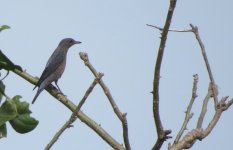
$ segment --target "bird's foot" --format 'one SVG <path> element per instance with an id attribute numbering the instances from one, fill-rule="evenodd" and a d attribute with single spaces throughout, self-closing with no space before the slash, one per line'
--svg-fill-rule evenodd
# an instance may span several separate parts
<path id="1" fill-rule="evenodd" d="M 65 95 L 62 91 L 58 91 L 57 94 L 57 95 L 60 94 L 66 97 L 68 95 Z"/>

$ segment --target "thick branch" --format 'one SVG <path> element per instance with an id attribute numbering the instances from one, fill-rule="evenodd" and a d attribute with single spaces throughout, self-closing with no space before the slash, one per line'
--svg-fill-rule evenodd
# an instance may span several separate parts
<path id="1" fill-rule="evenodd" d="M 79 111 L 78 116 L 79 119 L 92 129 L 105 141 L 111 146 L 115 149 L 119 150 L 123 150 L 126 149 L 113 138 L 98 124 L 81 111 Z M 68 98 L 63 95 L 60 94 L 60 93 L 54 86 L 50 85 L 45 90 L 62 103 L 69 109 L 73 112 L 75 111 L 76 107 Z M 35 85 L 37 83 L 38 79 L 32 76 L 25 72 L 21 72 L 20 70 L 15 69 L 14 72 L 15 73 L 23 78 L 29 82 Z"/>
<path id="2" fill-rule="evenodd" d="M 168 134 L 172 133 L 171 132 L 170 130 L 164 130 L 163 127 L 160 117 L 159 108 L 159 86 L 160 74 L 160 70 L 162 62 L 163 56 L 164 51 L 167 37 L 173 14 L 176 4 L 176 0 L 170 0 L 170 5 L 168 11 L 167 16 L 164 27 L 161 34 L 161 39 L 156 62 L 154 75 L 153 92 L 153 111 L 154 119 L 157 131 L 157 134 L 158 138 L 153 148 L 151 149 L 155 150 L 159 150 L 164 142 L 165 140 L 169 138 Z"/>
<path id="3" fill-rule="evenodd" d="M 129 150 L 131 149 L 129 141 L 128 132 L 128 125 L 126 117 L 126 113 L 123 114 L 118 107 L 115 102 L 115 101 L 112 96 L 108 88 L 105 84 L 101 78 L 99 81 L 99 83 L 103 90 L 111 105 L 115 113 L 121 122 L 122 123 L 123 133 L 123 137 L 126 149 Z M 94 75 L 96 78 L 98 74 L 96 70 L 91 64 L 88 57 L 88 54 L 83 52 L 80 52 L 79 54 L 81 59 L 83 60 L 85 65 L 89 68 Z"/>

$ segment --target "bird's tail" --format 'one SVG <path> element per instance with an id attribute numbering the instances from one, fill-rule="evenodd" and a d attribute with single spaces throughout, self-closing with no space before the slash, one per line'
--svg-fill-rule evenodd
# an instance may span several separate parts
<path id="1" fill-rule="evenodd" d="M 32 105 L 33 104 L 41 92 L 43 90 L 39 89 L 38 90 L 32 101 Z"/>

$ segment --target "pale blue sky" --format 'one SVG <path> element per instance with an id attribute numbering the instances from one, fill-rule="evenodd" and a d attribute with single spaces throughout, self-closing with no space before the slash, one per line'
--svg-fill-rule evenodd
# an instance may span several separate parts
<path id="1" fill-rule="evenodd" d="M 158 1 L 148 0 L 109 1 L 105 0 L 95 1 L 87 0 L 83 1 L 67 0 L 59 1 L 51 0 L 31 1 L 27 0 L 17 1 L 10 0 L 1 2 L 0 17 L 0 25 L 7 24 L 12 28 L 0 33 L 0 48 L 11 60 L 20 65 L 29 73 L 35 76 L 40 76 L 49 57 L 61 39 L 67 37 L 71 37 L 82 42 L 82 44 L 74 46 L 69 50 L 66 71 L 58 83 L 65 93 L 74 103 L 78 102 L 93 79 L 93 76 L 80 59 L 78 53 L 83 51 L 88 53 L 91 61 L 97 70 L 105 74 L 104 79 L 122 112 L 127 112 L 127 116 L 129 127 L 130 142 L 133 150 L 151 149 L 155 141 L 156 136 L 152 112 L 152 94 L 151 96 L 155 60 L 159 43 L 159 31 L 146 26 L 146 24 L 163 25 L 166 16 L 169 0 L 162 0 Z M 165 128 L 174 130 L 171 135 L 175 137 L 183 121 L 184 113 L 190 98 L 193 79 L 191 75 L 199 73 L 198 96 L 197 101 L 194 106 L 194 116 L 187 128 L 192 129 L 200 111 L 200 105 L 208 87 L 208 78 L 200 50 L 192 33 L 169 33 L 161 74 L 161 87 L 160 91 L 161 103 L 161 117 Z M 233 0 L 220 1 L 203 0 L 187 1 L 178 1 L 171 27 L 177 29 L 189 28 L 189 22 L 199 27 L 201 37 L 205 45 L 216 82 L 219 87 L 220 97 L 228 95 L 233 97 L 232 78 L 233 74 L 232 63 L 233 49 L 232 42 L 233 28 L 232 10 Z M 71 114 L 69 110 L 44 91 L 38 98 L 35 104 L 29 108 L 33 111 L 32 115 L 40 121 L 38 127 L 30 133 L 22 135 L 17 133 L 8 125 L 8 137 L 1 140 L 0 145 L 1 149 L 11 150 L 15 149 L 42 150 Z M 122 143 L 122 131 L 120 122 L 114 114 L 100 87 L 98 85 L 84 105 L 82 110 L 109 132 L 118 142 Z M 112 148 L 107 144 L 81 121 L 77 120 L 74 124 L 74 128 L 67 130 L 60 138 L 52 149 L 56 150 L 73 149 L 80 149 L 87 150 L 96 149 L 107 150 Z M 201 142 L 198 141 L 192 149 L 196 150 L 213 149 L 229 149 L 233 136 L 231 129 L 233 125 L 232 117 L 233 107 L 223 113 L 222 117 L 213 132 Z M 33 86 L 11 72 L 4 81 L 7 86 L 6 92 L 9 96 L 22 95 L 22 99 L 30 103 L 36 91 L 32 91 Z M 167 149 L 167 141 L 163 146 L 163 150 Z"/>

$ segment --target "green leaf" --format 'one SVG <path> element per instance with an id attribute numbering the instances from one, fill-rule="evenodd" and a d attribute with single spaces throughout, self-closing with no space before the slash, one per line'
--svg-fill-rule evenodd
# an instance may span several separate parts
<path id="1" fill-rule="evenodd" d="M 18 96 L 15 96 L 11 99 L 4 102 L 0 108 L 0 129 L 8 120 L 14 129 L 14 130 L 19 133 L 26 133 L 31 131 L 38 125 L 39 121 L 38 121 L 34 118 L 30 116 L 31 112 L 29 109 L 29 103 L 20 101 L 21 97 L 22 96 L 16 95 Z M 0 131 L 0 137 L 1 135 L 1 129 Z"/>
<path id="2" fill-rule="evenodd" d="M 19 95 L 17 95 L 13 97 L 12 100 L 16 105 L 18 114 L 23 114 L 27 113 L 30 114 L 31 112 L 29 109 L 29 103 L 25 102 L 26 101 L 22 102 L 18 99 L 23 98 Z"/>
<path id="3" fill-rule="evenodd" d="M 1 126 L 8 121 L 14 119 L 17 115 L 17 111 L 16 104 L 11 101 L 6 100 L 1 106 L 0 109 L 0 126 Z"/>
<path id="4" fill-rule="evenodd" d="M 21 96 L 18 95 L 14 97 L 9 101 L 11 101 L 16 105 L 17 111 L 17 117 L 11 120 L 10 121 L 11 126 L 15 129 L 16 132 L 21 133 L 26 133 L 31 131 L 38 125 L 39 121 L 38 121 L 34 118 L 30 116 L 31 112 L 29 109 L 29 103 L 25 102 L 21 102 L 20 100 Z"/>
<path id="5" fill-rule="evenodd" d="M 10 26 L 6 25 L 2 25 L 1 27 L 0 25 L 0 32 L 7 29 L 10 29 Z"/>
<path id="6" fill-rule="evenodd" d="M 20 115 L 16 118 L 10 121 L 11 126 L 19 133 L 26 133 L 31 131 L 37 126 L 39 122 L 35 119 L 32 117 L 29 116 L 31 115 L 25 114 L 21 115 Z"/>
<path id="7" fill-rule="evenodd" d="M 0 138 L 6 137 L 7 135 L 7 131 L 6 124 L 2 124 L 4 125 L 0 126 Z"/>
<path id="8" fill-rule="evenodd" d="M 20 66 L 16 65 L 4 54 L 3 53 L 0 49 L 0 69 L 5 68 L 3 69 L 14 71 L 12 70 L 17 69 L 21 71 L 22 71 L 22 68 Z"/>

